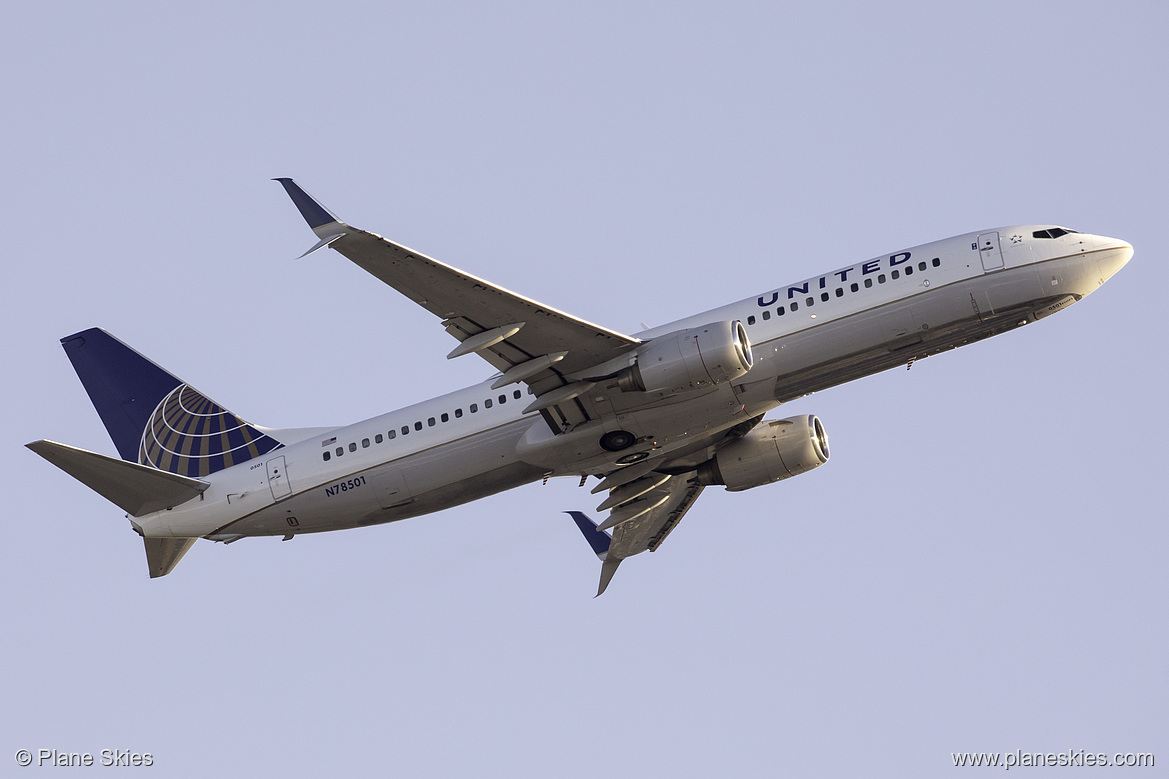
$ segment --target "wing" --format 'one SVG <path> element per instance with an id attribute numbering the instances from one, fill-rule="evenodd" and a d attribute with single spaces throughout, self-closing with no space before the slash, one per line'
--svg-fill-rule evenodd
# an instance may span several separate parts
<path id="1" fill-rule="evenodd" d="M 587 322 L 514 293 L 376 235 L 344 224 L 289 178 L 279 180 L 320 240 L 307 254 L 327 245 L 440 318 L 448 333 L 461 342 L 447 358 L 477 353 L 503 374 L 494 384 L 495 388 L 523 380 L 538 398 L 527 410 L 544 409 L 556 405 L 562 409 L 593 385 L 589 382 L 575 382 L 565 377 L 597 367 L 629 351 L 641 341 Z M 563 420 L 571 425 L 589 418 L 583 408 L 575 403 L 570 415 L 580 418 Z"/>
<path id="2" fill-rule="evenodd" d="M 595 525 L 581 512 L 569 512 L 603 564 L 597 596 L 604 592 L 622 560 L 645 551 L 655 551 L 686 514 L 704 488 L 695 477 L 695 472 L 673 476 L 652 472 L 610 490 L 609 496 L 597 509 L 610 511 L 609 517 L 599 525 Z M 611 538 L 603 531 L 613 527 Z"/>

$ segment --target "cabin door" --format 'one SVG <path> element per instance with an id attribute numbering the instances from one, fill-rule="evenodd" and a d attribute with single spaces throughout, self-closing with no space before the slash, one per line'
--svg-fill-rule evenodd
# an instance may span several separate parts
<path id="1" fill-rule="evenodd" d="M 284 456 L 277 456 L 266 462 L 268 481 L 274 500 L 278 501 L 290 495 L 292 491 L 286 472 Z"/>
<path id="2" fill-rule="evenodd" d="M 989 232 L 978 235 L 978 249 L 983 267 L 985 272 L 1001 270 L 1004 266 L 1004 262 L 997 232 Z"/>

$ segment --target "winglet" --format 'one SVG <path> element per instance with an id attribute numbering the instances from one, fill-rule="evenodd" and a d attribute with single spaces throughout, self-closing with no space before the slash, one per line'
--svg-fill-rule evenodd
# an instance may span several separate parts
<path id="1" fill-rule="evenodd" d="M 599 530 L 587 515 L 579 511 L 566 511 L 571 516 L 599 559 L 603 561 L 606 557 L 610 546 L 611 538 L 606 532 Z"/>
<path id="2" fill-rule="evenodd" d="M 321 248 L 329 245 L 334 241 L 346 234 L 348 226 L 313 198 L 291 178 L 274 178 L 283 186 L 303 217 L 320 241 L 301 256 L 306 256 Z"/>
<path id="3" fill-rule="evenodd" d="M 287 177 L 272 179 L 282 184 L 290 197 L 310 227 L 315 230 L 321 227 L 340 220 L 314 199 L 292 179 Z"/>
<path id="4" fill-rule="evenodd" d="M 596 597 L 600 596 L 606 589 L 622 559 L 620 558 L 608 558 L 611 539 L 608 533 L 598 529 L 588 516 L 582 512 L 576 511 L 564 512 L 571 516 L 597 556 L 602 562 L 601 576 L 598 591 Z"/>

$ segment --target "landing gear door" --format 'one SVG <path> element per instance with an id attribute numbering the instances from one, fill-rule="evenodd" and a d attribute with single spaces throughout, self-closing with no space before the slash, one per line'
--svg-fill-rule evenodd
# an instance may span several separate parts
<path id="1" fill-rule="evenodd" d="M 997 232 L 989 232 L 978 235 L 978 249 L 984 271 L 989 272 L 1003 269 L 1004 262 Z"/>
<path id="2" fill-rule="evenodd" d="M 284 456 L 277 456 L 266 462 L 268 481 L 274 500 L 278 501 L 290 495 L 292 491 L 286 472 Z"/>

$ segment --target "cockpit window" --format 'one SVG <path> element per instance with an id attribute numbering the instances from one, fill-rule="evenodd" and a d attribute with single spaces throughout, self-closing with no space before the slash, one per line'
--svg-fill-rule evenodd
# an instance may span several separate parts
<path id="1" fill-rule="evenodd" d="M 1077 231 L 1072 230 L 1059 227 L 1055 227 L 1047 230 L 1041 230 L 1033 232 L 1033 238 L 1042 239 L 1051 239 L 1058 238 L 1064 235 L 1077 233 Z"/>

